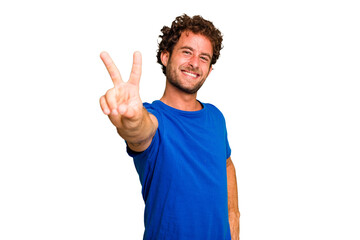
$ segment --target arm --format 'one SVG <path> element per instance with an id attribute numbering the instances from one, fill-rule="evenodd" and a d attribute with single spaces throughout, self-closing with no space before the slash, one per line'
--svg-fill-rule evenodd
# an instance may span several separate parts
<path id="1" fill-rule="evenodd" d="M 238 207 L 238 194 L 237 189 L 236 174 L 234 165 L 230 157 L 227 160 L 227 176 L 228 198 L 228 203 L 229 221 L 231 233 L 231 239 L 234 240 L 239 240 L 240 228 L 239 224 L 240 222 L 239 217 L 240 219 L 240 213 Z"/>
<path id="2" fill-rule="evenodd" d="M 134 151 L 140 152 L 145 150 L 150 144 L 158 126 L 158 123 L 156 117 L 148 112 L 143 106 L 142 101 L 139 95 L 139 84 L 141 73 L 141 55 L 138 51 L 134 53 L 132 70 L 131 71 L 129 82 L 123 82 L 119 71 L 107 52 L 102 52 L 100 56 L 106 67 L 114 84 L 114 87 L 108 90 L 105 95 L 100 98 L 100 103 L 102 110 L 109 118 L 112 123 L 117 129 L 117 131 L 122 138 L 127 141 L 129 147 Z"/>

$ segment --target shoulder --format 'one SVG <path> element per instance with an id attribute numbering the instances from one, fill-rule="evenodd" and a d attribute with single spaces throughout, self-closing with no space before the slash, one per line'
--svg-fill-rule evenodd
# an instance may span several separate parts
<path id="1" fill-rule="evenodd" d="M 148 110 L 156 110 L 157 108 L 155 102 L 155 101 L 151 103 L 145 102 L 144 101 L 143 106 Z"/>
<path id="2" fill-rule="evenodd" d="M 155 117 L 159 118 L 159 116 L 161 113 L 161 108 L 160 108 L 158 103 L 156 102 L 158 101 L 154 101 L 151 103 L 145 102 L 143 103 L 143 107 L 150 113 L 154 115 Z"/>
<path id="3" fill-rule="evenodd" d="M 205 108 L 211 113 L 219 117 L 224 119 L 224 116 L 220 110 L 221 109 L 219 109 L 214 105 L 210 103 L 202 103 L 204 107 Z"/>

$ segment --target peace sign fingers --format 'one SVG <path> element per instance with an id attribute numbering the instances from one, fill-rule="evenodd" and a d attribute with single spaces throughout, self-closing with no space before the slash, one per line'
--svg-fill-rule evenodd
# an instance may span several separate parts
<path id="1" fill-rule="evenodd" d="M 110 56 L 107 52 L 103 52 L 99 55 L 102 60 L 109 73 L 115 87 L 116 88 L 118 88 L 119 87 L 121 83 L 123 83 L 120 73 Z"/>
<path id="2" fill-rule="evenodd" d="M 131 72 L 129 80 L 129 83 L 131 83 L 138 86 L 141 77 L 142 67 L 142 57 L 140 52 L 134 52 L 133 57 L 133 63 Z"/>

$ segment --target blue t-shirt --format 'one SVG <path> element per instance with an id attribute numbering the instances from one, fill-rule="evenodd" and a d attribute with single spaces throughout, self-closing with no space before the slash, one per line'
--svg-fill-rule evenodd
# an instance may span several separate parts
<path id="1" fill-rule="evenodd" d="M 203 109 L 194 112 L 182 111 L 171 107 L 158 100 L 150 104 L 144 102 L 144 107 L 157 118 L 159 126 L 150 146 L 143 152 L 137 153 L 128 148 L 129 155 L 133 157 L 135 166 L 139 176 L 142 187 L 142 193 L 145 204 L 145 210 L 144 219 L 145 225 L 144 240 L 231 240 L 228 218 L 227 185 L 226 160 L 230 157 L 231 152 L 228 142 L 225 120 L 221 112 L 214 105 L 202 103 Z"/>

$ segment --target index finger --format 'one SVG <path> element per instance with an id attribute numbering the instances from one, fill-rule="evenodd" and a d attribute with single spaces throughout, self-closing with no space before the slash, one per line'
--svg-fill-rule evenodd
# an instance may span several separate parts
<path id="1" fill-rule="evenodd" d="M 108 71 L 113 82 L 115 87 L 118 87 L 120 83 L 123 83 L 120 73 L 113 61 L 108 53 L 104 51 L 100 54 L 100 58 L 101 58 L 104 64 Z"/>

